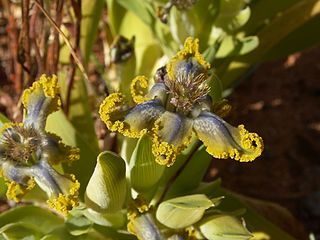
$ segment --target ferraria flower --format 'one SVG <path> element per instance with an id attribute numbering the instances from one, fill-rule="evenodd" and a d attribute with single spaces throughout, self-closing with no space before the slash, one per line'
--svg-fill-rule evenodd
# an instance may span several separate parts
<path id="1" fill-rule="evenodd" d="M 251 161 L 260 156 L 263 149 L 263 140 L 255 133 L 250 133 L 241 125 L 234 127 L 212 112 L 213 104 L 208 94 L 210 90 L 206 82 L 209 77 L 208 71 L 210 66 L 199 52 L 198 39 L 187 38 L 183 49 L 174 56 L 165 67 L 160 68 L 157 72 L 155 77 L 157 81 L 145 96 L 143 90 L 148 87 L 148 79 L 143 76 L 138 76 L 132 81 L 131 88 L 132 99 L 137 105 L 131 106 L 125 101 L 125 97 L 120 93 L 113 93 L 104 100 L 100 107 L 100 115 L 109 130 L 118 132 L 128 137 L 138 138 L 146 133 L 150 134 L 153 143 L 152 150 L 156 160 L 159 164 L 171 166 L 179 153 L 187 147 L 195 133 L 207 148 L 207 152 L 217 158 L 232 158 L 241 162 Z"/>
<path id="2" fill-rule="evenodd" d="M 78 203 L 78 190 L 80 185 L 73 175 L 61 174 L 52 166 L 65 162 L 73 161 L 79 159 L 79 149 L 68 146 L 63 143 L 60 137 L 45 131 L 46 120 L 48 115 L 53 112 L 58 110 L 61 104 L 58 94 L 57 78 L 54 76 L 50 78 L 44 75 L 28 89 L 24 91 L 22 102 L 24 106 L 24 119 L 22 123 L 6 123 L 0 127 L 0 160 L 1 174 L 5 179 L 8 186 L 7 197 L 18 202 L 23 196 L 37 184 L 48 196 L 48 205 L 65 214 Z"/>

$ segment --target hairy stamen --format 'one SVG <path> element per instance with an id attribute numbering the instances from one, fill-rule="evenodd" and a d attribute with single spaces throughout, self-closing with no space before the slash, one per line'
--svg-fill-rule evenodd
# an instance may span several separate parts
<path id="1" fill-rule="evenodd" d="M 36 152 L 39 146 L 40 142 L 40 137 L 36 130 L 31 127 L 27 128 L 20 126 L 12 126 L 4 131 L 1 141 L 4 147 L 4 155 L 7 160 L 15 162 L 18 165 L 29 165 L 37 161 L 36 156 Z"/>
<path id="2" fill-rule="evenodd" d="M 185 113 L 189 112 L 192 108 L 199 100 L 203 98 L 209 93 L 210 89 L 206 82 L 206 74 L 201 73 L 195 76 L 193 73 L 189 72 L 188 73 L 184 72 L 180 72 L 175 79 L 165 79 L 165 83 L 169 90 L 168 93 L 172 95 L 170 102 L 179 110 Z"/>

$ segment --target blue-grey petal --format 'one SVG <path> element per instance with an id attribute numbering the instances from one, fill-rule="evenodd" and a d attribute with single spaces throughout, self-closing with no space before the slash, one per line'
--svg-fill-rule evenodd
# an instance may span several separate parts
<path id="1" fill-rule="evenodd" d="M 162 105 L 160 100 L 155 99 L 137 105 L 132 109 L 130 111 L 125 117 L 124 122 L 128 124 L 132 130 L 136 131 L 140 131 L 145 128 L 150 129 L 152 126 L 153 122 L 161 116 L 165 111 L 165 110 Z"/>

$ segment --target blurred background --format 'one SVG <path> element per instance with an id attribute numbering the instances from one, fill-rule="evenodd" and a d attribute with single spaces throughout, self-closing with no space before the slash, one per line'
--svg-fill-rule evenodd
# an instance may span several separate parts
<path id="1" fill-rule="evenodd" d="M 113 135 L 106 131 L 97 115 L 98 106 L 104 97 L 114 91 L 128 92 L 128 85 L 133 77 L 139 74 L 151 76 L 179 49 L 187 36 L 199 37 L 202 52 L 213 68 L 211 87 L 211 95 L 216 102 L 227 97 L 232 109 L 226 120 L 234 125 L 244 123 L 249 130 L 259 133 L 265 142 L 265 150 L 262 156 L 251 164 L 242 164 L 234 161 L 213 159 L 211 167 L 207 174 L 206 179 L 221 178 L 224 187 L 247 196 L 277 203 L 289 210 L 297 220 L 285 218 L 266 208 L 259 209 L 265 216 L 298 239 L 307 239 L 311 232 L 316 239 L 320 239 L 320 86 L 320 0 L 251 1 L 239 0 L 159 0 L 155 1 L 141 0 L 130 1 L 120 0 L 76 0 L 64 1 L 0 0 L 0 112 L 12 121 L 22 120 L 21 95 L 23 89 L 29 86 L 42 74 L 57 74 L 62 88 L 61 92 L 64 112 L 76 130 L 87 129 L 82 138 L 89 141 L 94 153 L 104 149 L 119 150 Z M 96 155 L 93 155 L 86 168 L 93 169 Z M 4 200 L 1 207 L 2 211 L 9 207 Z"/>

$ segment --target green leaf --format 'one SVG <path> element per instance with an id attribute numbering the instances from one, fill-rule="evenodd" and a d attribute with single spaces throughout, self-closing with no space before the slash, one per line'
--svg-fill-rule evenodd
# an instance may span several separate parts
<path id="1" fill-rule="evenodd" d="M 160 179 L 166 167 L 156 163 L 155 158 L 152 152 L 152 143 L 149 136 L 145 135 L 140 138 L 132 155 L 130 162 L 130 179 L 132 188 L 139 192 L 145 192 L 156 186 Z"/>
<path id="2" fill-rule="evenodd" d="M 233 56 L 244 55 L 250 52 L 256 48 L 257 48 L 259 44 L 259 40 L 256 36 L 251 36 L 243 38 L 235 38 L 232 36 L 228 36 L 223 39 L 223 40 L 217 52 L 216 57 L 217 58 L 223 58 Z"/>
<path id="3" fill-rule="evenodd" d="M 63 224 L 64 220 L 51 212 L 42 208 L 33 206 L 24 206 L 13 208 L 0 214 L 0 226 L 4 226 L 10 223 L 18 222 L 27 224 L 35 226 L 39 231 L 45 234 L 50 232 Z"/>
<path id="4" fill-rule="evenodd" d="M 152 34 L 152 29 L 147 26 L 135 15 L 131 12 L 127 12 L 123 17 L 121 26 L 118 34 L 130 39 L 135 35 L 135 45 L 134 49 L 135 49 L 136 62 L 135 75 L 143 74 L 148 76 L 155 63 L 161 56 L 162 52 L 157 41 L 154 37 L 153 32 Z M 133 1 L 125 1 L 128 2 L 135 2 Z"/>
<path id="5" fill-rule="evenodd" d="M 243 201 L 244 200 L 239 199 L 238 195 L 232 193 L 222 188 L 215 188 L 214 191 L 211 191 L 210 197 L 218 197 L 222 195 L 226 197 L 224 199 L 219 206 L 219 210 L 226 212 L 231 212 L 240 209 L 244 208 L 247 210 L 242 217 L 246 220 L 246 225 L 250 231 L 254 234 L 258 232 L 262 233 L 267 236 L 271 239 L 291 240 L 295 239 L 285 232 L 258 213 L 255 208 L 248 204 Z"/>
<path id="6" fill-rule="evenodd" d="M 118 231 L 114 228 L 101 226 L 99 225 L 95 225 L 95 230 L 100 233 L 104 236 L 107 237 L 108 240 L 137 240 L 137 239 L 134 235 L 126 233 L 123 231 Z"/>
<path id="7" fill-rule="evenodd" d="M 62 111 L 58 111 L 49 115 L 46 126 L 46 130 L 54 133 L 61 137 L 64 143 L 71 146 L 75 146 L 80 148 L 80 160 L 73 162 L 71 166 L 65 166 L 66 171 L 75 174 L 77 178 L 80 183 L 80 196 L 82 196 L 85 191 L 85 187 L 89 183 L 90 175 L 94 169 L 96 161 L 96 157 L 98 154 L 98 150 L 94 148 L 83 139 L 82 134 L 79 133 L 68 120 Z"/>
<path id="8" fill-rule="evenodd" d="M 67 117 L 72 124 L 76 131 L 81 132 L 81 137 L 90 147 L 92 149 L 98 153 L 99 151 L 98 142 L 94 127 L 94 123 L 92 115 L 92 111 L 89 103 L 90 103 L 86 84 L 87 84 L 78 71 L 77 71 L 75 76 L 76 80 L 73 85 L 71 92 L 70 104 L 69 108 L 69 112 Z M 64 103 L 66 102 L 67 84 L 67 76 L 66 72 L 59 72 L 59 81 L 61 88 L 61 96 Z"/>
<path id="9" fill-rule="evenodd" d="M 205 211 L 209 208 L 214 206 L 213 202 L 209 198 L 202 194 L 197 194 L 193 195 L 189 195 L 181 197 L 170 199 L 161 203 L 158 208 L 156 214 L 157 220 L 167 227 L 177 229 L 186 227 L 191 225 L 199 221 L 203 216 Z"/>
<path id="10" fill-rule="evenodd" d="M 290 4 L 288 3 L 289 7 L 280 12 L 274 17 L 268 20 L 266 25 L 260 26 L 260 30 L 256 34 L 260 41 L 258 48 L 247 55 L 236 58 L 230 63 L 225 72 L 221 72 L 222 80 L 224 87 L 228 87 L 238 80 L 240 76 L 246 72 L 248 68 L 265 58 L 269 51 L 292 32 L 304 25 L 308 21 L 313 18 L 320 15 L 320 2 L 317 0 L 310 0 L 308 1 L 295 1 Z"/>
<path id="11" fill-rule="evenodd" d="M 9 121 L 6 116 L 1 113 L 0 114 L 0 128 L 4 123 L 9 122 Z"/>
<path id="12" fill-rule="evenodd" d="M 192 156 L 190 160 L 187 164 L 183 170 L 170 187 L 165 197 L 167 199 L 181 195 L 189 193 L 193 190 L 198 187 L 203 178 L 206 173 L 209 166 L 211 162 L 212 156 L 207 153 L 205 147 L 201 146 Z"/>
<path id="13" fill-rule="evenodd" d="M 150 8 L 147 1 L 139 0 L 132 1 L 122 0 L 117 0 L 118 3 L 128 10 L 132 12 L 138 17 L 146 24 L 150 26 L 152 25 L 153 19 L 151 14 L 149 10 Z"/>
<path id="14" fill-rule="evenodd" d="M 109 25 L 111 29 L 112 35 L 115 36 L 118 34 L 122 19 L 126 11 L 118 2 L 117 0 L 106 0 L 107 4 L 108 11 L 108 15 Z"/>
<path id="15" fill-rule="evenodd" d="M 251 13 L 247 11 L 243 12 L 246 7 L 246 1 L 244 0 L 221 0 L 220 3 L 219 7 L 220 7 L 218 16 L 214 22 L 214 26 L 217 28 L 220 28 L 227 32 L 234 32 L 237 28 L 241 26 L 241 23 L 245 22 L 245 17 L 249 17 L 248 16 L 242 17 L 239 14 L 247 15 Z"/>
<path id="16" fill-rule="evenodd" d="M 13 240 L 22 240 L 20 239 L 32 240 L 41 239 L 39 238 L 43 235 L 42 233 L 38 231 L 37 227 L 31 224 L 25 223 L 18 222 L 14 223 L 8 224 L 0 228 L 0 233 L 4 239 Z"/>
<path id="17" fill-rule="evenodd" d="M 81 211 L 71 211 L 69 215 L 65 224 L 66 224 L 66 227 L 71 234 L 75 236 L 82 235 L 89 232 L 93 224 L 93 222 L 91 221 L 83 215 Z"/>
<path id="18" fill-rule="evenodd" d="M 127 186 L 125 174 L 126 172 L 126 166 L 124 160 L 120 157 L 112 152 L 107 151 L 100 154 L 97 159 L 97 164 L 95 168 L 94 172 L 87 186 L 85 197 L 85 201 L 87 206 L 98 212 L 105 213 L 113 213 L 121 210 L 126 198 L 126 190 Z"/>
<path id="19" fill-rule="evenodd" d="M 89 60 L 92 50 L 93 45 L 97 36 L 98 24 L 101 18 L 104 5 L 105 1 L 103 0 L 82 0 L 81 3 L 81 12 L 82 16 L 81 21 L 81 34 L 80 45 L 81 51 L 83 55 L 85 64 L 87 64 Z"/>
<path id="20" fill-rule="evenodd" d="M 121 211 L 119 211 L 115 213 L 107 213 L 103 214 L 95 211 L 89 208 L 84 210 L 83 213 L 86 217 L 96 224 L 103 226 L 117 228 L 121 228 L 125 225 L 127 218 L 125 213 Z"/>
<path id="21" fill-rule="evenodd" d="M 312 46 L 318 45 L 320 41 L 320 34 L 315 34 L 313 30 L 320 28 L 320 15 L 312 18 L 302 26 L 295 30 L 289 34 L 282 40 L 273 47 L 266 55 L 264 59 L 268 60 L 281 58 L 291 54 L 302 50 Z"/>
<path id="22" fill-rule="evenodd" d="M 251 239 L 252 235 L 238 219 L 234 217 L 227 215 L 214 215 L 204 219 L 199 223 L 199 227 L 202 234 L 209 240 L 246 240 Z"/>
<path id="23" fill-rule="evenodd" d="M 237 29 L 243 26 L 247 23 L 250 18 L 251 12 L 250 7 L 246 6 L 248 7 L 246 7 L 237 14 L 233 20 L 233 28 L 236 29 Z"/>

